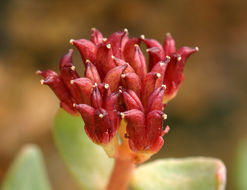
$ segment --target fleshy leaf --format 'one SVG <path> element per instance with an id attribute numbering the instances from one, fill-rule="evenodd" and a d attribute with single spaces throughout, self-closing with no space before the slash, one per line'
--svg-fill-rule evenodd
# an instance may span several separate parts
<path id="1" fill-rule="evenodd" d="M 40 151 L 38 147 L 34 145 L 27 145 L 27 146 L 23 148 L 15 160 L 8 172 L 5 180 L 3 183 L 1 190 L 51 190 L 50 184 L 49 184 L 45 169 L 44 163 L 41 152 Z"/>
<path id="2" fill-rule="evenodd" d="M 239 147 L 237 151 L 236 164 L 236 172 L 234 176 L 235 176 L 235 180 L 237 184 L 236 184 L 238 188 L 236 188 L 242 190 L 247 189 L 247 180 L 246 182 L 247 176 L 247 139 L 245 139 L 240 141 Z"/>
<path id="3" fill-rule="evenodd" d="M 159 160 L 145 164 L 141 166 L 137 169 L 131 182 L 131 186 L 132 186 L 134 190 L 198 190 L 223 190 L 225 187 L 226 174 L 226 170 L 224 164 L 219 160 L 211 158 L 195 157 L 197 158 L 173 159 L 165 159 Z"/>
<path id="4" fill-rule="evenodd" d="M 84 130 L 84 124 L 81 117 L 74 117 L 68 114 L 64 111 L 60 110 L 56 118 L 55 123 L 54 131 L 55 141 L 61 155 L 70 172 L 75 178 L 80 186 L 85 190 L 102 190 L 106 186 L 111 170 L 114 161 L 107 157 L 103 149 L 99 146 L 94 144 L 87 136 Z"/>

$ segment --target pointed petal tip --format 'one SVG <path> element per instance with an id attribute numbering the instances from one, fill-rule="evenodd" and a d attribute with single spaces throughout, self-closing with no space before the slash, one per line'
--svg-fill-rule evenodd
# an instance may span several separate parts
<path id="1" fill-rule="evenodd" d="M 163 120 L 166 120 L 168 116 L 166 115 L 168 114 L 163 114 L 162 116 Z"/>
<path id="2" fill-rule="evenodd" d="M 145 39 L 145 35 L 141 34 L 143 35 L 140 35 L 141 40 L 142 39 Z"/>
<path id="3" fill-rule="evenodd" d="M 70 38 L 69 43 L 73 45 L 73 44 L 75 40 L 73 39 L 71 39 Z"/>
<path id="4" fill-rule="evenodd" d="M 41 85 L 44 85 L 44 81 L 45 83 L 44 79 L 41 79 L 40 81 Z"/>

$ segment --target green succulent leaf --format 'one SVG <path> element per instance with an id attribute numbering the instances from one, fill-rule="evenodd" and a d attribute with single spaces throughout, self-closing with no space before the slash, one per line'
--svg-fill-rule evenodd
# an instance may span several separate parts
<path id="1" fill-rule="evenodd" d="M 62 110 L 60 110 L 56 117 L 55 122 L 54 132 L 55 140 L 56 144 L 63 159 L 69 170 L 83 190 L 99 190 L 103 189 L 106 185 L 112 169 L 113 165 L 113 160 L 109 158 L 104 151 L 100 146 L 96 145 L 89 139 L 85 133 L 83 120 L 79 117 L 72 116 Z"/>
<path id="2" fill-rule="evenodd" d="M 50 184 L 49 184 L 45 169 L 44 163 L 41 152 L 37 146 L 33 145 L 27 145 L 27 146 L 23 148 L 17 157 L 14 161 L 7 174 L 2 186 L 1 190 L 51 190 Z"/>
<path id="3" fill-rule="evenodd" d="M 131 182 L 131 186 L 132 186 L 134 190 L 197 190 L 223 190 L 225 186 L 226 170 L 224 164 L 220 160 L 209 158 L 205 158 L 199 157 L 197 158 L 173 159 L 165 159 L 159 160 L 145 164 L 137 168 L 137 169 Z"/>
<path id="4" fill-rule="evenodd" d="M 237 151 L 236 168 L 235 180 L 237 183 L 237 187 L 242 190 L 247 189 L 247 155 L 247 139 L 245 139 L 240 142 L 239 147 Z"/>

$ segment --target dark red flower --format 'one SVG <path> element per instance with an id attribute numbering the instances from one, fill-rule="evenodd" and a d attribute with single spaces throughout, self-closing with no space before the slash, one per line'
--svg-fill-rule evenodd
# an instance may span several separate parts
<path id="1" fill-rule="evenodd" d="M 199 50 L 196 48 L 182 47 L 176 51 L 174 40 L 169 33 L 166 38 L 163 46 L 155 40 L 145 38 L 143 34 L 138 38 L 129 38 L 127 29 L 111 34 L 108 38 L 104 38 L 99 30 L 92 28 L 91 41 L 85 39 L 69 40 L 79 51 L 85 66 L 85 77 L 81 78 L 77 73 L 75 67 L 72 63 L 72 49 L 60 60 L 60 74 L 50 70 L 36 72 L 45 78 L 41 80 L 41 84 L 47 84 L 54 92 L 61 102 L 61 107 L 71 114 L 77 114 L 77 110 L 81 115 L 85 124 L 85 131 L 92 141 L 103 146 L 111 156 L 118 156 L 127 151 L 131 159 L 141 162 L 148 158 L 153 154 L 160 150 L 164 142 L 163 135 L 169 131 L 169 127 L 163 128 L 163 120 L 168 117 L 163 112 L 166 103 L 175 96 L 183 80 L 183 69 L 186 61 L 189 56 Z M 148 64 L 146 64 L 145 57 L 139 45 L 143 42 L 146 45 L 149 56 Z"/>

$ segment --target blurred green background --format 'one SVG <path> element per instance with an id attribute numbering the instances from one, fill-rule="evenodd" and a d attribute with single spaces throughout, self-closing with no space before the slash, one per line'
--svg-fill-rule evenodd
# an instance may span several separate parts
<path id="1" fill-rule="evenodd" d="M 224 161 L 228 169 L 228 181 L 227 190 L 238 189 L 235 182 L 235 161 L 236 151 L 240 140 L 247 136 L 247 105 L 246 101 L 247 93 L 247 10 L 247 0 L 210 0 L 206 1 L 190 0 L 127 0 L 123 1 L 105 0 L 73 0 L 69 1 L 61 0 L 0 0 L 0 184 L 10 164 L 20 147 L 27 143 L 36 143 L 42 148 L 52 185 L 57 190 L 78 189 L 72 178 L 66 170 L 54 144 L 52 133 L 53 118 L 58 108 L 58 101 L 50 89 L 39 84 L 40 77 L 34 75 L 37 69 L 51 68 L 57 70 L 60 57 L 72 46 L 68 43 L 70 38 L 90 38 L 90 27 L 97 27 L 106 36 L 115 31 L 125 28 L 129 29 L 130 36 L 138 36 L 142 34 L 149 38 L 154 38 L 163 43 L 166 33 L 171 32 L 177 43 L 177 48 L 185 45 L 194 47 L 199 45 L 200 51 L 189 59 L 185 71 L 185 80 L 176 98 L 168 104 L 166 111 L 168 118 L 167 122 L 171 127 L 171 131 L 166 137 L 164 149 L 152 158 L 165 157 L 184 157 L 200 155 L 220 158 Z M 74 52 L 74 61 L 78 69 L 83 67 L 78 53 Z"/>

